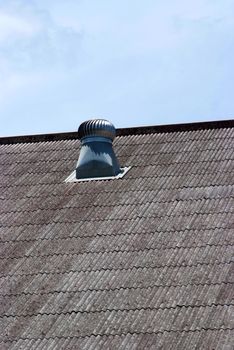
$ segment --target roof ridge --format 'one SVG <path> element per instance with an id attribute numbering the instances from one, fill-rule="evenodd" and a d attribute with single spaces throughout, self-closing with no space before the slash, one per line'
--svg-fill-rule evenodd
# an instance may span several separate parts
<path id="1" fill-rule="evenodd" d="M 148 269 L 162 269 L 166 267 L 178 268 L 183 267 L 193 267 L 215 265 L 229 265 L 233 263 L 233 260 L 223 261 L 219 261 L 215 260 L 217 261 L 211 263 L 209 262 L 200 262 L 187 264 L 183 263 L 179 263 L 160 265 L 156 265 L 148 267 L 137 265 L 132 266 L 128 267 L 119 267 L 115 268 L 103 267 L 96 269 L 92 269 L 88 268 L 88 269 L 73 270 L 73 269 L 65 271 L 39 271 L 31 273 L 19 273 L 17 274 L 15 273 L 3 275 L 0 275 L 0 279 L 5 279 L 17 276 L 23 276 L 52 275 L 65 275 L 79 273 L 98 273 L 102 271 L 127 271 L 135 269 L 137 270 Z"/>
<path id="2" fill-rule="evenodd" d="M 58 240 L 62 240 L 78 238 L 84 239 L 83 238 L 105 237 L 118 236 L 142 235 L 154 234 L 159 233 L 163 234 L 167 233 L 174 234 L 189 232 L 193 231 L 195 232 L 199 231 L 198 229 L 194 228 L 187 228 L 185 229 L 164 231 L 155 229 L 154 231 L 150 231 L 138 232 L 137 231 L 131 232 L 122 231 L 122 232 L 109 233 L 105 234 L 97 233 L 94 235 L 84 235 L 82 236 L 74 234 L 67 236 L 62 236 L 58 238 L 55 236 L 49 237 L 43 236 L 35 239 L 31 238 L 27 239 L 16 239 L 18 238 L 11 240 L 2 240 L 1 235 L 0 236 L 0 244 L 8 243 L 23 242 L 37 242 L 46 240 L 47 241 Z M 217 227 L 219 226 L 212 228 L 205 228 L 203 232 L 207 231 L 224 230 L 223 227 Z M 232 232 L 232 228 L 228 227 L 224 229 Z"/>
<path id="3" fill-rule="evenodd" d="M 203 327 L 192 329 L 181 329 L 183 330 L 175 329 L 166 329 L 154 331 L 133 331 L 117 333 L 101 333 L 103 334 L 97 333 L 96 334 L 92 333 L 87 335 L 71 336 L 55 336 L 57 335 L 46 337 L 28 337 L 10 338 L 5 340 L 1 340 L 0 344 L 3 343 L 10 343 L 17 342 L 20 340 L 38 340 L 71 339 L 82 339 L 94 337 L 114 337 L 130 335 L 134 336 L 135 335 L 155 335 L 159 334 L 163 335 L 165 333 L 177 333 L 181 334 L 186 333 L 192 333 L 206 331 L 230 331 L 234 330 L 234 327 L 227 327 L 225 328 L 222 326 L 218 328 L 214 327 Z"/>
<path id="4" fill-rule="evenodd" d="M 144 126 L 124 128 L 116 128 L 116 136 L 138 135 L 158 133 L 166 133 L 177 132 L 190 131 L 210 129 L 229 128 L 234 127 L 234 119 L 227 119 L 229 120 L 210 121 L 200 122 L 184 123 L 172 124 L 158 125 Z M 49 141 L 69 140 L 74 139 L 78 139 L 78 132 L 67 132 L 63 133 L 56 133 L 40 134 L 32 135 L 12 136 L 0 137 L 0 144 L 8 144 L 36 142 Z"/>
<path id="5" fill-rule="evenodd" d="M 42 207 L 38 207 L 34 209 L 20 209 L 4 211 L 0 211 L 1 216 L 2 215 L 18 213 L 34 213 L 40 211 L 56 210 L 73 209 L 87 209 L 91 208 L 120 207 L 129 207 L 134 206 L 136 207 L 145 205 L 153 203 L 156 204 L 164 204 L 175 203 L 184 202 L 215 201 L 228 199 L 232 199 L 234 198 L 234 194 L 230 194 L 222 196 L 218 194 L 218 197 L 207 197 L 199 198 L 178 199 L 178 198 L 173 199 L 169 200 L 163 200 L 145 199 L 147 200 L 142 199 L 142 200 L 135 203 L 129 203 L 97 204 L 87 204 L 81 205 L 77 204 L 71 205 L 67 205 L 59 207 L 54 208 Z M 222 171 L 221 169 L 220 172 Z M 199 212 L 194 212 L 197 213 Z"/>
<path id="6" fill-rule="evenodd" d="M 181 245 L 181 246 L 162 247 L 164 246 L 158 247 L 147 247 L 135 249 L 116 249 L 93 251 L 89 251 L 65 253 L 59 252 L 61 253 L 53 252 L 55 253 L 45 254 L 33 254 L 17 256 L 0 257 L 0 261 L 3 260 L 16 260 L 26 258 L 38 258 L 42 257 L 63 256 L 70 256 L 87 255 L 92 254 L 101 255 L 107 253 L 115 253 L 138 252 L 162 250 L 164 251 L 167 250 L 176 250 L 185 249 L 189 250 L 190 249 L 212 247 L 223 247 L 234 246 L 234 243 L 205 243 L 207 244 L 185 246 Z"/>
<path id="7" fill-rule="evenodd" d="M 80 310 L 63 311 L 59 312 L 42 312 L 27 314 L 6 314 L 0 315 L 0 319 L 7 318 L 15 318 L 13 317 L 22 318 L 42 316 L 55 316 L 77 314 L 92 314 L 110 312 L 117 312 L 115 313 L 121 312 L 126 313 L 131 312 L 135 312 L 143 310 L 145 311 L 150 310 L 148 311 L 157 310 L 174 310 L 178 308 L 183 308 L 188 309 L 199 308 L 216 307 L 223 306 L 221 307 L 230 306 L 234 306 L 234 303 L 230 302 L 231 303 L 217 303 L 211 302 L 210 304 L 190 305 L 192 304 L 184 305 L 177 304 L 174 306 L 169 306 L 161 307 L 163 306 L 155 307 L 143 307 L 116 309 L 115 308 L 109 309 L 109 308 L 97 310 L 89 310 L 91 311 L 85 310 L 82 311 Z"/>
<path id="8" fill-rule="evenodd" d="M 23 292 L 19 293 L 0 294 L 1 297 L 5 297 L 8 298 L 22 296 L 33 295 L 37 295 L 62 294 L 70 293 L 72 294 L 76 294 L 81 293 L 79 294 L 84 294 L 88 292 L 107 292 L 111 291 L 111 292 L 123 290 L 140 290 L 144 289 L 167 288 L 173 288 L 193 286 L 215 286 L 225 284 L 229 284 L 233 285 L 234 283 L 234 282 L 228 281 L 223 281 L 219 282 L 213 282 L 195 283 L 197 282 L 184 284 L 183 283 L 175 284 L 156 284 L 144 286 L 119 287 L 109 288 L 88 288 L 81 290 L 77 289 L 73 290 L 54 290 L 47 292 L 27 292 L 21 291 Z"/>
<path id="9" fill-rule="evenodd" d="M 133 189 L 129 188 L 124 191 L 126 192 L 153 192 L 153 191 L 157 192 L 163 191 L 167 191 L 170 189 L 166 188 L 161 188 L 161 190 L 158 188 L 154 189 L 150 188 L 145 190 L 144 188 L 139 188 Z M 218 187 L 233 187 L 234 185 L 234 184 L 216 184 L 214 185 L 211 184 L 207 185 L 193 186 L 193 189 L 203 189 L 211 187 L 213 188 Z M 21 197 L 20 196 L 20 200 L 25 198 L 29 199 L 36 198 L 48 198 L 48 196 L 44 195 L 37 195 L 39 194 L 33 195 L 29 195 L 27 194 Z M 104 193 L 121 193 L 123 192 L 119 189 L 115 190 L 110 189 L 108 192 L 105 188 L 101 190 Z M 50 197 L 56 197 L 61 196 L 63 195 L 51 192 L 49 194 Z M 177 187 L 174 189 L 179 189 L 190 188 L 192 187 L 184 186 L 179 186 L 181 187 Z M 99 193 L 98 189 L 96 192 L 86 192 L 86 195 L 92 195 L 95 193 Z M 76 190 L 76 195 L 83 194 L 83 192 L 78 190 L 77 192 Z M 53 184 L 44 184 L 44 186 L 53 186 Z M 5 197 L 1 196 L 0 197 L 0 201 L 5 199 Z M 13 201 L 15 200 L 12 196 L 8 199 Z M 167 177 L 174 176 L 173 173 L 172 175 L 168 175 Z M 36 184 L 32 186 L 38 186 L 40 185 Z M 18 195 L 16 199 L 19 199 Z M 16 186 L 12 186 L 10 187 L 14 187 Z M 71 196 L 73 195 L 75 194 L 71 194 Z"/>
<path id="10" fill-rule="evenodd" d="M 164 215 L 151 214 L 141 215 L 136 214 L 136 215 L 132 217 L 128 217 L 112 218 L 111 216 L 106 218 L 96 218 L 88 219 L 90 218 L 83 219 L 64 221 L 54 221 L 53 219 L 50 221 L 42 223 L 38 223 L 26 222 L 19 224 L 12 225 L 10 224 L 2 224 L 1 227 L 4 228 L 14 228 L 26 226 L 39 226 L 52 224 L 63 223 L 77 223 L 92 222 L 96 222 L 98 221 L 102 223 L 105 222 L 117 222 L 126 221 L 130 222 L 137 219 L 155 219 L 170 218 L 174 217 L 178 218 L 185 217 L 189 217 L 194 216 L 194 218 L 198 216 L 217 215 L 228 214 L 226 215 L 233 214 L 233 212 L 231 211 L 227 211 L 226 208 L 221 211 L 215 212 L 209 211 L 205 212 L 201 212 L 197 211 L 186 214 L 173 215 L 169 213 Z M 53 208 L 52 211 L 56 211 Z M 61 209 L 59 210 L 63 210 L 65 209 Z"/>

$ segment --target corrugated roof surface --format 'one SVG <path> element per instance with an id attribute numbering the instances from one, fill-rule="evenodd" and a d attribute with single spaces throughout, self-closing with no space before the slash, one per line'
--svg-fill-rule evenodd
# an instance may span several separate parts
<path id="1" fill-rule="evenodd" d="M 234 134 L 233 123 L 220 122 L 217 127 L 206 124 L 197 128 L 167 130 L 147 129 L 146 135 L 143 128 L 129 134 L 126 129 L 114 141 L 116 153 L 122 166 L 132 166 L 131 170 L 120 180 L 67 183 L 63 182 L 74 169 L 79 153 L 79 141 L 71 137 L 52 141 L 42 139 L 15 143 L 7 143 L 6 138 L 0 148 L 0 219 L 0 309 L 1 349 L 197 349 L 233 349 L 234 339 L 234 271 L 233 266 L 234 218 Z"/>

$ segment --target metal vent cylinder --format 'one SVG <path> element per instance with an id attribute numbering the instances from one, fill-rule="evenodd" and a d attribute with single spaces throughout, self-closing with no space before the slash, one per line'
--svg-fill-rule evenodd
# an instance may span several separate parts
<path id="1" fill-rule="evenodd" d="M 81 141 L 81 149 L 79 157 L 76 168 L 76 178 L 79 179 L 85 178 L 106 177 L 114 176 L 118 175 L 121 171 L 119 164 L 113 149 L 112 143 L 115 137 L 116 133 L 114 125 L 108 121 L 103 119 L 93 119 L 95 120 L 84 121 L 80 126 L 78 130 L 78 136 Z"/>

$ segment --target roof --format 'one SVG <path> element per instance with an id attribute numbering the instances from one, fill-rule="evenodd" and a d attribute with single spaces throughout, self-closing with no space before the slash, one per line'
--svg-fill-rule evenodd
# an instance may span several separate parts
<path id="1" fill-rule="evenodd" d="M 119 129 L 113 145 L 122 166 L 132 166 L 124 178 L 118 180 L 66 183 L 66 179 L 74 169 L 79 153 L 80 143 L 75 133 L 0 138 L 0 209 L 1 213 L 0 240 L 0 321 L 1 349 L 200 349 L 231 349 L 234 342 L 233 303 L 233 294 L 234 192 L 234 121 L 221 121 L 204 123 Z"/>

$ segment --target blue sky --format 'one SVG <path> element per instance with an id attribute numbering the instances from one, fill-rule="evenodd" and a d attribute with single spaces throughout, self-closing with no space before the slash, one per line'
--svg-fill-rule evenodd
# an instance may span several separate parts
<path id="1" fill-rule="evenodd" d="M 76 130 L 82 121 L 95 117 L 102 117 L 110 120 L 118 127 L 175 123 L 208 120 L 232 119 L 234 115 L 234 0 L 96 0 L 0 0 L 0 114 L 1 136 L 70 131 Z"/>

